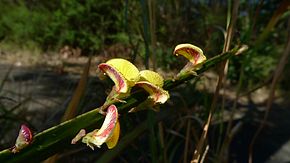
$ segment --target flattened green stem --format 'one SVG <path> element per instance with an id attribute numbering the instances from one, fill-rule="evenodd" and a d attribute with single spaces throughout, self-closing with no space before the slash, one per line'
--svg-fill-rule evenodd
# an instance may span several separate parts
<path id="1" fill-rule="evenodd" d="M 44 160 L 50 156 L 67 148 L 72 146 L 70 142 L 74 137 L 81 129 L 85 129 L 88 131 L 90 131 L 102 124 L 104 116 L 98 113 L 98 109 L 93 110 L 78 116 L 75 118 L 64 122 L 58 125 L 41 132 L 34 136 L 34 139 L 31 144 L 14 155 L 8 148 L 0 152 L 0 158 L 1 162 L 38 162 Z M 126 99 L 127 103 L 116 104 L 119 110 L 119 113 L 127 113 L 131 108 L 136 106 L 147 99 L 148 94 L 141 90 L 132 93 L 130 97 Z M 202 73 L 225 60 L 235 55 L 237 51 L 242 47 L 240 46 L 235 48 L 228 52 L 223 55 L 219 55 L 208 60 L 204 63 L 200 69 L 196 71 L 198 75 Z M 166 80 L 163 88 L 166 90 L 169 90 L 182 84 L 186 81 L 196 78 L 196 76 L 189 74 L 185 74 L 174 80 Z"/>
<path id="2" fill-rule="evenodd" d="M 14 155 L 9 149 L 4 150 L 0 152 L 0 158 L 1 162 L 39 162 L 56 153 L 63 149 L 63 147 L 67 147 L 71 146 L 69 141 L 77 134 L 80 129 L 85 128 L 91 128 L 96 125 L 97 121 L 102 123 L 103 116 L 99 115 L 96 110 L 91 111 L 79 116 L 75 118 L 64 122 L 58 125 L 48 129 L 34 136 L 34 139 L 31 144 Z"/>

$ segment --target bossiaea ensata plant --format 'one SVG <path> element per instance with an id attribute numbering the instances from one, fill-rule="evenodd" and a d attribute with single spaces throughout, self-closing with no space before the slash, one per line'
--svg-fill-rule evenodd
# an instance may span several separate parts
<path id="1" fill-rule="evenodd" d="M 134 112 L 148 108 L 158 111 L 157 104 L 164 104 L 170 97 L 169 92 L 163 89 L 164 81 L 163 77 L 156 72 L 149 70 L 145 70 L 139 71 L 137 67 L 129 61 L 121 58 L 109 59 L 106 63 L 102 63 L 97 67 L 115 83 L 111 91 L 107 97 L 105 102 L 101 108 L 100 106 L 99 113 L 105 115 L 106 117 L 101 129 L 97 129 L 87 134 L 83 128 L 76 136 L 72 141 L 73 145 L 77 141 L 82 138 L 82 142 L 86 144 L 91 148 L 94 149 L 95 146 L 100 147 L 104 143 L 106 143 L 109 149 L 113 148 L 117 143 L 119 138 L 120 131 L 120 127 L 118 119 L 118 110 L 116 106 L 111 104 L 117 102 L 121 102 L 125 103 L 124 99 L 130 96 L 131 90 L 134 87 L 139 87 L 145 90 L 149 94 L 148 98 L 137 106 L 131 109 L 130 112 Z M 193 45 L 189 44 L 180 44 L 175 47 L 174 54 L 177 55 L 181 55 L 188 59 L 189 63 L 181 71 L 179 75 L 186 73 L 195 73 L 194 71 L 198 69 L 206 59 L 201 49 Z"/>
<path id="2" fill-rule="evenodd" d="M 41 161 L 69 146 L 70 142 L 74 144 L 79 140 L 81 140 L 91 148 L 98 147 L 105 143 L 110 148 L 114 148 L 117 143 L 118 144 L 120 129 L 118 118 L 123 115 L 119 115 L 120 113 L 125 114 L 134 107 L 133 111 L 138 111 L 138 109 L 151 108 L 155 110 L 158 104 L 162 104 L 168 100 L 169 96 L 168 91 L 184 83 L 189 80 L 196 78 L 196 76 L 204 72 L 225 60 L 230 58 L 243 52 L 246 46 L 242 45 L 243 46 L 238 46 L 227 52 L 216 56 L 207 60 L 200 61 L 196 61 L 198 66 L 189 66 L 190 68 L 185 71 L 181 70 L 177 78 L 164 80 L 160 74 L 147 70 L 142 70 L 140 71 L 136 68 L 133 75 L 134 76 L 133 80 L 127 76 L 128 70 L 124 70 L 121 65 L 125 66 L 130 65 L 136 67 L 128 61 L 120 58 L 110 60 L 103 64 L 99 64 L 100 69 L 104 66 L 104 73 L 112 79 L 115 83 L 112 90 L 103 106 L 78 116 L 70 120 L 63 122 L 58 125 L 43 131 L 33 136 L 29 134 L 25 134 L 25 139 L 19 138 L 16 142 L 18 148 L 16 153 L 13 153 L 11 149 L 8 149 L 0 151 L 0 160 L 6 162 Z M 189 49 L 196 50 L 190 46 L 186 45 L 184 46 L 188 48 L 187 52 L 176 47 L 174 53 L 180 55 L 187 55 Z M 122 88 L 122 81 L 127 82 L 127 89 Z M 24 146 L 19 145 L 19 140 L 25 140 Z M 144 84 L 146 81 L 148 86 L 139 86 Z M 157 93 L 157 89 L 164 93 Z M 149 100 L 152 102 L 147 103 L 145 102 Z M 155 87 L 152 90 L 150 86 Z M 104 124 L 98 129 L 101 124 Z M 121 134 L 126 136 L 126 133 Z M 85 130 L 89 131 L 87 134 Z M 106 136 L 101 138 L 100 136 Z"/>

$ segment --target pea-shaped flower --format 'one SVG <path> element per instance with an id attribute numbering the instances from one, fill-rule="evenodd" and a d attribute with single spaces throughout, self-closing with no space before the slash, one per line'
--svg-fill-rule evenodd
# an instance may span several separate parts
<path id="1" fill-rule="evenodd" d="M 82 142 L 86 144 L 92 149 L 94 150 L 94 147 L 98 147 L 100 148 L 103 143 L 106 143 L 108 148 L 111 149 L 116 146 L 117 143 L 119 139 L 120 131 L 120 125 L 118 119 L 118 110 L 116 106 L 114 105 L 110 105 L 107 110 L 107 113 L 104 121 L 100 129 L 97 129 L 87 134 L 85 134 L 85 130 L 83 129 L 79 132 L 77 136 L 72 140 L 72 144 L 75 144 L 78 140 L 82 138 Z"/>
<path id="2" fill-rule="evenodd" d="M 144 71 L 140 71 L 140 80 L 137 82 L 135 86 L 141 87 L 146 91 L 149 93 L 149 97 L 142 103 L 135 108 L 131 109 L 130 112 L 134 111 L 138 111 L 143 109 L 146 107 L 153 107 L 157 104 L 162 104 L 166 102 L 169 98 L 170 97 L 168 92 L 162 88 L 164 83 L 164 80 L 162 76 L 155 72 L 150 70 L 142 70 Z M 156 108 L 153 108 L 153 110 L 156 110 Z"/>
<path id="3" fill-rule="evenodd" d="M 180 44 L 176 46 L 174 50 L 174 53 L 176 56 L 181 55 L 188 59 L 193 65 L 196 65 L 201 63 L 205 61 L 206 59 L 206 57 L 204 55 L 202 50 L 198 47 L 191 44 Z"/>
<path id="4" fill-rule="evenodd" d="M 33 138 L 31 130 L 25 125 L 23 125 L 25 124 L 21 125 L 21 127 L 19 131 L 18 138 L 17 136 L 16 142 L 14 147 L 12 147 L 12 152 L 14 153 L 18 152 L 22 149 L 29 145 L 32 142 Z"/>
<path id="5" fill-rule="evenodd" d="M 177 76 L 179 76 L 185 73 L 191 73 L 195 74 L 195 70 L 199 69 L 202 64 L 206 59 L 205 55 L 204 55 L 202 50 L 198 47 L 191 44 L 180 44 L 175 47 L 173 54 L 177 56 L 180 55 L 181 55 L 188 59 L 189 61 L 187 65 L 183 68 Z"/>
<path id="6" fill-rule="evenodd" d="M 131 89 L 129 88 L 135 85 L 135 84 L 139 79 L 139 70 L 130 62 L 124 59 L 119 58 L 115 58 L 110 60 L 105 63 L 102 63 L 98 66 L 101 71 L 108 75 L 115 84 L 114 88 L 117 93 L 126 93 Z"/>
<path id="7" fill-rule="evenodd" d="M 140 78 L 139 71 L 132 63 L 124 59 L 119 58 L 115 58 L 110 60 L 105 63 L 103 63 L 98 66 L 101 71 L 108 75 L 115 84 L 115 86 L 113 86 L 112 90 L 108 96 L 105 103 L 101 109 L 100 108 L 100 113 L 104 114 L 104 112 L 103 112 L 107 107 L 115 102 L 125 102 L 121 100 L 129 96 L 131 89 L 139 79 Z"/>
<path id="8" fill-rule="evenodd" d="M 152 99 L 155 105 L 156 104 L 162 104 L 166 102 L 169 98 L 169 93 L 162 88 L 163 86 L 164 80 L 162 76 L 155 72 L 150 70 L 144 70 L 140 72 L 140 79 L 136 84 L 136 86 L 142 87 L 144 89 L 149 93 L 149 99 Z"/>

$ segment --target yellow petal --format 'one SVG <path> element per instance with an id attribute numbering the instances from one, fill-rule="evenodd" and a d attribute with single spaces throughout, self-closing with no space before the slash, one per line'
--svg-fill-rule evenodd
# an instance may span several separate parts
<path id="1" fill-rule="evenodd" d="M 124 77 L 126 79 L 129 81 L 129 85 L 132 86 L 134 86 L 135 82 L 137 82 L 139 79 L 139 71 L 136 66 L 127 60 L 120 58 L 113 58 L 115 59 L 110 59 L 109 61 L 105 62 L 110 65 L 120 72 Z"/>
<path id="2" fill-rule="evenodd" d="M 191 44 L 180 44 L 175 47 L 174 54 L 178 56 L 178 55 L 182 55 L 188 59 L 194 65 L 200 64 L 206 60 L 206 57 L 204 55 L 202 50 L 198 47 Z"/>
<path id="3" fill-rule="evenodd" d="M 151 95 L 148 97 L 154 101 L 154 103 L 162 104 L 166 102 L 169 98 L 170 97 L 168 92 L 157 86 L 153 84 L 146 81 L 141 81 L 136 83 L 136 86 L 142 87 L 144 89 Z"/>
<path id="4" fill-rule="evenodd" d="M 119 139 L 120 133 L 120 126 L 119 121 L 118 121 L 112 135 L 106 142 L 108 148 L 111 149 L 115 147 L 116 146 Z"/>
<path id="5" fill-rule="evenodd" d="M 128 92 L 129 89 L 128 82 L 122 74 L 114 67 L 109 64 L 105 63 L 103 63 L 98 66 L 100 70 L 107 74 L 115 84 L 115 89 L 117 93 L 124 93 Z"/>
<path id="6" fill-rule="evenodd" d="M 138 81 L 147 81 L 161 88 L 163 87 L 164 81 L 163 77 L 157 73 L 153 71 L 149 70 L 144 70 L 140 71 L 140 80 Z"/>
<path id="7" fill-rule="evenodd" d="M 92 132 L 87 134 L 82 140 L 82 142 L 87 144 L 87 145 L 93 149 L 93 146 L 96 146 L 100 148 L 100 146 L 108 140 L 112 135 L 118 121 L 118 111 L 116 106 L 114 105 L 110 105 L 107 110 L 107 113 L 104 122 L 99 130 L 95 130 Z"/>

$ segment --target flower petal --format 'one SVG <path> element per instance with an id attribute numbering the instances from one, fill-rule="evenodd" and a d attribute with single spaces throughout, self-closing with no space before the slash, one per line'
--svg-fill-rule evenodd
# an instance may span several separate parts
<path id="1" fill-rule="evenodd" d="M 115 58 L 113 59 L 108 60 L 110 61 L 105 62 L 113 67 L 123 75 L 125 79 L 129 81 L 129 85 L 132 86 L 134 86 L 135 82 L 137 82 L 139 79 L 139 71 L 136 66 L 127 60 L 120 58 Z"/>
<path id="2" fill-rule="evenodd" d="M 147 81 L 161 88 L 163 87 L 164 81 L 163 77 L 157 73 L 153 71 L 149 70 L 144 70 L 140 71 L 140 77 L 139 81 Z"/>
<path id="3" fill-rule="evenodd" d="M 22 124 L 17 138 L 16 141 L 14 148 L 12 150 L 13 153 L 15 153 L 29 145 L 32 141 L 33 138 L 31 130 L 25 125 L 23 123 L 23 126 Z"/>
<path id="4" fill-rule="evenodd" d="M 198 47 L 191 44 L 180 44 L 175 47 L 174 53 L 176 56 L 181 55 L 182 55 L 188 59 L 194 65 L 200 64 L 206 60 L 206 57 L 204 55 L 202 50 Z"/>
<path id="5" fill-rule="evenodd" d="M 150 95 L 149 98 L 151 98 L 154 102 L 155 103 L 162 104 L 166 102 L 169 98 L 170 97 L 168 92 L 157 86 L 149 82 L 145 81 L 139 81 L 141 82 L 137 82 L 136 85 L 137 86 L 144 88 Z"/>
<path id="6" fill-rule="evenodd" d="M 117 144 L 119 139 L 120 133 L 120 126 L 119 121 L 118 121 L 112 135 L 107 141 L 106 143 L 108 148 L 110 149 L 114 148 Z"/>
<path id="7" fill-rule="evenodd" d="M 112 136 L 118 120 L 118 111 L 116 106 L 114 105 L 110 105 L 107 110 L 107 113 L 103 124 L 99 130 L 95 130 L 92 132 L 87 134 L 81 141 L 85 143 L 93 149 L 93 146 L 96 146 L 100 148 L 100 146 L 104 143 Z"/>
<path id="8" fill-rule="evenodd" d="M 116 69 L 110 65 L 105 63 L 103 63 L 98 66 L 100 70 L 101 70 L 108 75 L 115 84 L 115 88 L 117 93 L 126 93 L 128 90 L 129 89 L 128 84 L 126 80 L 122 74 Z"/>

